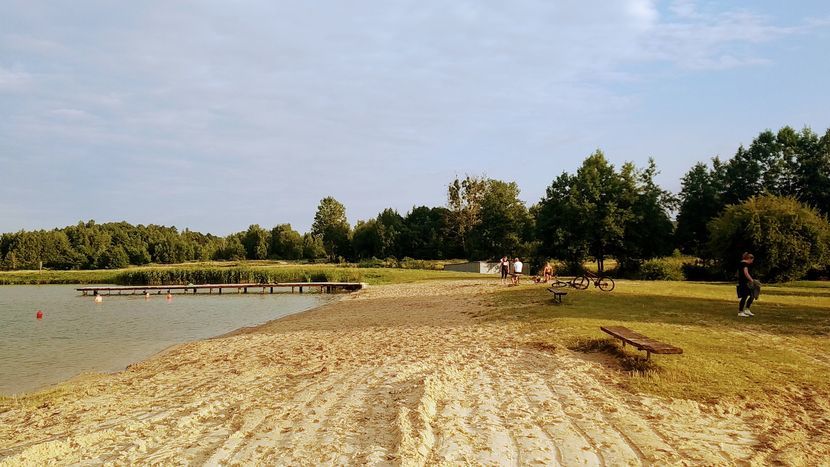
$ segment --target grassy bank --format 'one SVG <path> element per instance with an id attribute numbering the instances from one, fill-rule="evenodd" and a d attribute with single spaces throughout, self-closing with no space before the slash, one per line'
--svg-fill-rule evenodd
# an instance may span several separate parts
<path id="1" fill-rule="evenodd" d="M 248 261 L 244 262 L 210 262 L 138 267 L 110 270 L 30 271 L 0 271 L 0 284 L 108 284 L 133 285 L 185 284 L 261 282 L 312 281 L 359 281 L 375 284 L 402 283 L 423 280 L 481 277 L 475 274 L 423 269 L 400 269 L 380 267 L 376 268 L 326 264 L 306 265 L 264 261 Z"/>
<path id="2" fill-rule="evenodd" d="M 569 290 L 564 305 L 554 305 L 543 287 L 530 285 L 507 289 L 495 295 L 490 319 L 516 321 L 530 343 L 580 351 L 588 358 L 602 361 L 610 368 L 623 371 L 623 383 L 631 391 L 712 403 L 723 401 L 737 404 L 753 416 L 768 438 L 765 442 L 775 450 L 829 435 L 825 420 L 830 418 L 830 290 L 827 283 L 805 282 L 765 287 L 760 301 L 752 307 L 755 318 L 738 318 L 734 286 L 730 284 L 621 281 L 613 292 Z M 598 329 L 603 325 L 622 325 L 656 339 L 681 347 L 683 355 L 656 355 L 647 363 L 643 353 L 621 345 Z M 793 432 L 804 439 L 793 439 Z"/>
<path id="3" fill-rule="evenodd" d="M 520 321 L 528 336 L 550 344 L 556 343 L 580 350 L 605 350 L 614 355 L 620 365 L 631 372 L 627 383 L 634 389 L 667 396 L 711 400 L 726 398 L 762 398 L 781 391 L 821 390 L 830 396 L 830 290 L 825 283 L 803 283 L 765 287 L 761 300 L 752 307 L 757 316 L 749 319 L 738 318 L 734 286 L 729 284 L 674 282 L 618 281 L 617 288 L 611 294 L 593 290 L 579 291 L 570 290 L 564 305 L 554 306 L 543 287 L 530 285 L 501 292 L 494 299 L 499 311 L 492 318 Z M 676 345 L 684 349 L 683 356 L 656 356 L 648 363 L 639 358 L 642 354 L 632 350 L 620 351 L 615 342 L 599 330 L 600 325 L 623 325 L 654 338 Z"/>

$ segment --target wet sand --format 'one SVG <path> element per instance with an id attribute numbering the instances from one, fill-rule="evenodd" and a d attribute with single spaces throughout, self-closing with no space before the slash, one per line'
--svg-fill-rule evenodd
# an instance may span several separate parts
<path id="1" fill-rule="evenodd" d="M 512 323 L 480 319 L 487 306 L 480 299 L 499 285 L 491 281 L 455 281 L 374 287 L 333 304 L 219 338 L 180 345 L 117 374 L 95 376 L 66 383 L 51 394 L 22 403 L 0 406 L 0 465 L 68 463 L 161 464 L 368 464 L 379 465 L 468 464 L 610 465 L 674 464 L 737 464 L 753 459 L 758 440 L 739 410 L 631 394 L 618 388 L 613 371 L 572 353 L 527 343 Z"/>

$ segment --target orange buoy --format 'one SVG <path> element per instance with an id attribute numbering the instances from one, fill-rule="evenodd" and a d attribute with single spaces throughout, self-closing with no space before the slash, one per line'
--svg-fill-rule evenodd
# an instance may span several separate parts
<path id="1" fill-rule="evenodd" d="M 36 318 L 39 320 L 42 320 L 43 318 L 43 312 L 41 310 L 37 310 L 36 314 Z"/>

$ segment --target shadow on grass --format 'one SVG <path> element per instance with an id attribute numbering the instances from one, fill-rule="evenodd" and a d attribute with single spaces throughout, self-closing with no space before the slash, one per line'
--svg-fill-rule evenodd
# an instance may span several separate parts
<path id="1" fill-rule="evenodd" d="M 601 353 L 612 357 L 622 370 L 637 373 L 641 375 L 658 372 L 660 368 L 651 361 L 640 355 L 633 355 L 625 351 L 615 340 L 608 338 L 580 338 L 568 345 L 568 349 L 582 353 Z"/>
<path id="2" fill-rule="evenodd" d="M 766 288 L 762 288 L 762 299 L 767 296 L 773 297 L 776 296 L 788 296 L 811 297 L 830 297 L 830 290 L 784 290 L 773 287 Z"/>
<path id="3" fill-rule="evenodd" d="M 563 305 L 554 305 L 549 293 L 542 289 L 534 288 L 507 292 L 497 297 L 497 305 L 509 307 L 517 312 L 500 313 L 493 318 L 517 320 L 543 320 L 565 318 L 584 320 L 599 320 L 607 323 L 640 322 L 686 326 L 725 328 L 743 331 L 755 331 L 777 334 L 816 336 L 830 336 L 830 308 L 775 303 L 772 299 L 759 301 L 752 307 L 756 316 L 749 318 L 737 317 L 737 300 L 698 298 L 658 295 L 645 292 L 641 294 L 620 294 L 591 291 L 571 291 Z"/>

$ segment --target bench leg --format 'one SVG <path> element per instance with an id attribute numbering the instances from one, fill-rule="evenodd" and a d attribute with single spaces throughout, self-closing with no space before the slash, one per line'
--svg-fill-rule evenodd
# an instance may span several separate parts
<path id="1" fill-rule="evenodd" d="M 647 361 L 651 360 L 650 359 L 651 352 L 647 351 Z"/>

